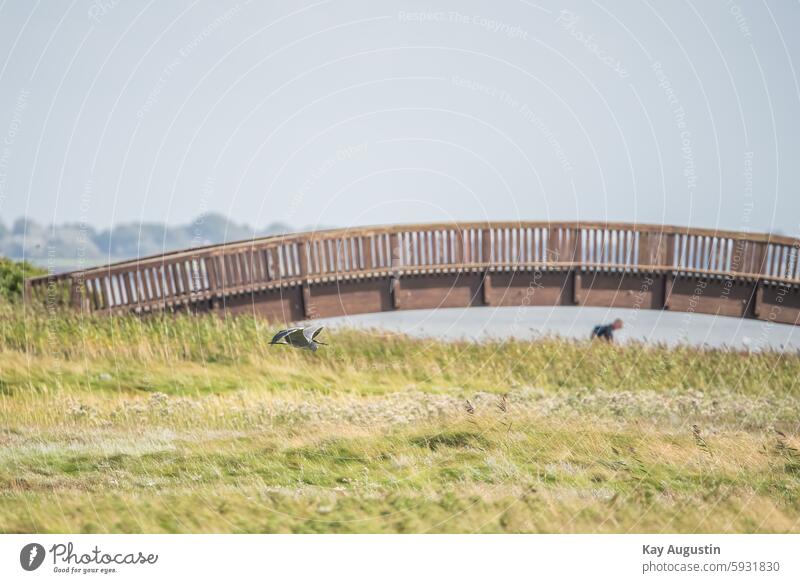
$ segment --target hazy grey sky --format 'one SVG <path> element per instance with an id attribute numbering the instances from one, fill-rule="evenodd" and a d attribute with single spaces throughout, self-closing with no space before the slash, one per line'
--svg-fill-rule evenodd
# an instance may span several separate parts
<path id="1" fill-rule="evenodd" d="M 217 211 L 256 226 L 282 220 L 297 226 L 492 219 L 635 221 L 800 233 L 800 34 L 800 5 L 797 1 L 753 2 L 704 1 L 582 2 L 387 2 L 365 1 L 252 2 L 72 0 L 68 1 L 0 0 L 0 216 L 6 224 L 24 214 L 42 222 L 84 221 L 100 227 L 124 221 L 186 222 L 204 212 Z"/>

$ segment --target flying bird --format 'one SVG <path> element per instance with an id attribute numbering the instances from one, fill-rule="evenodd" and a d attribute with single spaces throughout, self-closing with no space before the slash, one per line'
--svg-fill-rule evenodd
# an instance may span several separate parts
<path id="1" fill-rule="evenodd" d="M 316 352 L 318 345 L 327 345 L 315 338 L 322 332 L 325 326 L 315 326 L 313 327 L 295 327 L 279 331 L 272 339 L 270 344 L 277 345 L 287 345 L 297 348 L 306 349 Z"/>

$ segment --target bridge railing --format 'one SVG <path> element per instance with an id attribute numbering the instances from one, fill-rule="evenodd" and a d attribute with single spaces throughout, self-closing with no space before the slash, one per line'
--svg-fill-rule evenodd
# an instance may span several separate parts
<path id="1" fill-rule="evenodd" d="M 662 226 L 592 223 L 472 223 L 398 226 L 346 229 L 282 236 L 275 236 L 160 255 L 76 272 L 35 278 L 28 281 L 28 295 L 43 300 L 66 294 L 68 303 L 92 311 L 156 309 L 283 285 L 379 274 L 433 270 L 506 269 L 532 268 L 672 272 L 677 274 L 739 277 L 796 284 L 800 282 L 799 241 L 785 237 Z"/>

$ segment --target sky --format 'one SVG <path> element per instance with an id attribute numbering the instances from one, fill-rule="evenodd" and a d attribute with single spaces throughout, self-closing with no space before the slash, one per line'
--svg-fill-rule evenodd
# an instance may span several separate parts
<path id="1" fill-rule="evenodd" d="M 23 215 L 45 224 L 72 222 L 103 228 L 116 224 L 157 221 L 178 225 L 213 211 L 257 227 L 273 223 L 337 226 L 472 220 L 594 220 L 667 224 L 800 235 L 800 35 L 800 3 L 793 1 L 530 2 L 526 0 L 394 2 L 372 1 L 242 2 L 77 0 L 0 0 L 0 218 L 6 225 Z"/>

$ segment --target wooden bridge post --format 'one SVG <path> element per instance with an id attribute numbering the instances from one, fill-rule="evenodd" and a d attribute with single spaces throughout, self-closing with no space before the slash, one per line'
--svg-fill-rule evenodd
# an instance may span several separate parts
<path id="1" fill-rule="evenodd" d="M 582 300 L 582 278 L 580 265 L 582 261 L 583 253 L 582 247 L 584 239 L 580 228 L 573 229 L 573 238 L 571 248 L 571 255 L 570 259 L 573 285 L 572 294 L 572 301 L 574 305 L 580 305 Z"/>
<path id="2" fill-rule="evenodd" d="M 765 241 L 754 244 L 755 250 L 753 254 L 755 263 L 753 271 L 761 276 L 768 275 L 769 269 L 766 261 L 767 257 L 768 245 Z M 753 296 L 753 314 L 755 318 L 765 320 L 770 316 L 765 315 L 762 309 L 764 301 L 764 282 L 763 277 L 758 277 L 755 282 L 755 292 Z"/>
<path id="3" fill-rule="evenodd" d="M 761 319 L 765 319 L 762 309 L 762 306 L 764 302 L 763 295 L 764 297 L 764 282 L 760 279 L 758 279 L 755 284 L 755 292 L 753 300 L 753 314 L 755 318 Z"/>
<path id="4" fill-rule="evenodd" d="M 572 267 L 573 275 L 573 305 L 581 305 L 582 299 L 583 298 L 582 291 L 582 275 L 581 271 L 579 267 Z"/>
<path id="5" fill-rule="evenodd" d="M 218 311 L 220 307 L 219 297 L 220 289 L 220 276 L 218 270 L 218 253 L 212 253 L 206 257 L 205 261 L 208 278 L 210 300 L 209 304 L 211 311 Z"/>
<path id="6" fill-rule="evenodd" d="M 70 300 L 73 308 L 81 312 L 87 313 L 91 312 L 91 307 L 88 290 L 87 289 L 85 273 L 82 271 L 76 274 L 77 277 L 71 277 L 71 296 Z"/>
<path id="7" fill-rule="evenodd" d="M 482 230 L 482 239 L 481 260 L 485 265 L 482 278 L 482 297 L 484 305 L 491 305 L 491 301 L 492 283 L 490 269 L 492 258 L 492 248 L 491 229 L 486 228 Z"/>
<path id="8" fill-rule="evenodd" d="M 402 240 L 402 234 L 398 232 L 393 235 L 394 243 L 392 247 L 391 265 L 392 273 L 390 283 L 390 293 L 392 300 L 392 305 L 393 309 L 400 309 L 401 305 L 401 301 L 400 296 L 401 292 L 400 275 L 399 271 L 402 266 L 402 258 L 401 254 Z"/>
<path id="9" fill-rule="evenodd" d="M 663 264 L 666 269 L 664 275 L 663 304 L 662 308 L 665 310 L 670 310 L 670 296 L 672 292 L 673 283 L 674 279 L 673 275 L 673 271 L 677 265 L 675 259 L 676 239 L 677 235 L 674 233 L 669 233 L 665 235 L 666 239 L 666 247 L 665 256 L 663 260 Z"/>
<path id="10" fill-rule="evenodd" d="M 298 244 L 299 275 L 301 279 L 302 312 L 305 318 L 308 319 L 313 317 L 313 309 L 310 290 L 310 286 L 308 274 L 308 242 L 303 238 Z"/>
<path id="11" fill-rule="evenodd" d="M 357 247 L 361 262 L 356 268 L 365 271 L 372 271 L 374 268 L 374 263 L 372 251 L 373 238 L 372 235 L 361 237 L 358 239 L 359 245 Z"/>

